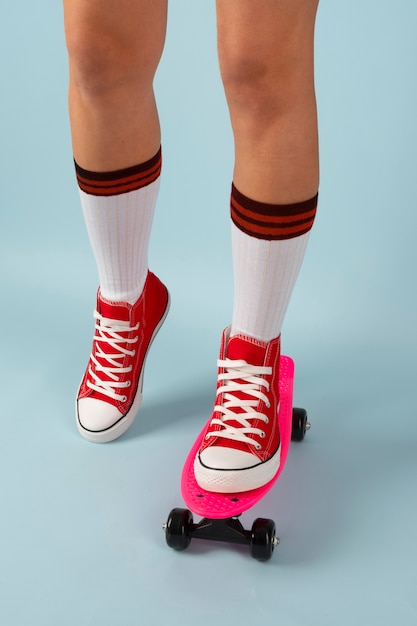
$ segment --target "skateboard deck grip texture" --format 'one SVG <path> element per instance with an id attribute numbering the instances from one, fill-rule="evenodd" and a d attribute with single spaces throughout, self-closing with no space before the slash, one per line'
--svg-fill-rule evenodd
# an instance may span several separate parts
<path id="1" fill-rule="evenodd" d="M 200 488 L 195 480 L 194 471 L 194 460 L 200 448 L 206 424 L 203 428 L 192 447 L 184 465 L 181 481 L 181 492 L 187 506 L 197 515 L 214 519 L 223 519 L 239 515 L 253 506 L 265 495 L 276 481 L 284 467 L 287 457 L 291 439 L 292 423 L 292 405 L 294 374 L 294 362 L 290 357 L 280 356 L 280 375 L 279 386 L 280 402 L 278 418 L 281 446 L 280 466 L 274 478 L 267 484 L 257 489 L 245 492 L 230 494 L 221 494 L 207 491 Z"/>

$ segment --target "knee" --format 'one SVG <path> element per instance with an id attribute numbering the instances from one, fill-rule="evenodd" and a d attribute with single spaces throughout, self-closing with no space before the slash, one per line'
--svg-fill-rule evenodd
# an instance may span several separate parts
<path id="1" fill-rule="evenodd" d="M 71 83 L 75 89 L 89 96 L 99 95 L 116 86 L 117 82 L 121 80 L 120 69 L 124 72 L 123 64 L 118 58 L 119 54 L 116 46 L 109 42 L 105 42 L 100 38 L 94 37 L 84 37 L 80 32 L 67 37 L 67 45 L 68 51 Z"/>
<path id="2" fill-rule="evenodd" d="M 276 90 L 276 82 L 275 77 L 270 76 L 269 70 L 266 62 L 259 61 L 253 58 L 246 58 L 245 55 L 224 55 L 221 60 L 221 72 L 222 80 L 227 100 L 232 113 L 236 109 L 240 109 L 248 114 L 252 112 L 258 113 L 260 110 L 269 108 L 270 102 L 274 98 Z"/>
<path id="3" fill-rule="evenodd" d="M 309 76 L 313 73 L 305 67 L 304 60 L 290 54 L 283 53 L 274 57 L 263 54 L 258 55 L 253 51 L 235 49 L 231 50 L 221 49 L 219 53 L 222 80 L 231 115 L 236 114 L 258 120 L 274 118 L 285 115 L 296 110 L 299 102 L 305 101 L 307 95 L 314 92 L 313 80 L 309 81 Z"/>
<path id="4" fill-rule="evenodd" d="M 66 26 L 66 38 L 70 71 L 70 80 L 75 88 L 89 98 L 102 97 L 107 93 L 133 85 L 143 87 L 147 85 L 151 86 L 159 59 L 155 53 L 152 57 L 152 50 L 148 53 L 139 47 L 137 42 L 130 43 L 114 33 L 94 27 L 76 25 L 76 28 Z"/>

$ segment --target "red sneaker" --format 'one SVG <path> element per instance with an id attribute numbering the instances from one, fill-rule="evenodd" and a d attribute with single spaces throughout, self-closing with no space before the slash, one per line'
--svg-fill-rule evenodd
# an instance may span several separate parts
<path id="1" fill-rule="evenodd" d="M 251 490 L 263 486 L 273 478 L 279 468 L 280 460 L 280 442 L 278 426 L 279 391 L 278 385 L 279 375 L 280 336 L 267 343 L 239 334 L 229 339 L 230 329 L 226 329 L 223 334 L 222 342 L 218 364 L 219 369 L 216 400 L 212 416 L 208 424 L 203 443 L 195 461 L 194 468 L 197 483 L 205 490 L 222 493 L 233 493 Z"/>
<path id="2" fill-rule="evenodd" d="M 169 295 L 167 289 L 155 275 L 149 271 L 143 291 L 137 302 L 132 305 L 125 302 L 110 302 L 102 297 L 99 290 L 97 296 L 97 307 L 94 313 L 96 323 L 92 349 L 88 365 L 77 395 L 76 406 L 77 429 L 87 439 L 94 442 L 109 442 L 123 434 L 132 423 L 141 404 L 144 365 L 148 349 L 166 317 L 169 307 Z"/>

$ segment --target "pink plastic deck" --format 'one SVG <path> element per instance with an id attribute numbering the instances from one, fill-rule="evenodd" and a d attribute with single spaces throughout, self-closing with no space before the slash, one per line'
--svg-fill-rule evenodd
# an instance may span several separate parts
<path id="1" fill-rule="evenodd" d="M 205 426 L 202 430 L 195 442 L 185 462 L 182 474 L 181 483 L 182 495 L 186 504 L 194 513 L 203 517 L 214 519 L 223 519 L 239 515 L 253 506 L 269 491 L 280 475 L 284 467 L 290 446 L 292 426 L 292 405 L 294 374 L 294 362 L 290 357 L 280 356 L 280 380 L 279 384 L 280 398 L 280 405 L 278 417 L 281 442 L 281 456 L 279 470 L 273 479 L 263 487 L 250 491 L 232 494 L 221 494 L 206 491 L 200 488 L 196 482 L 193 469 L 194 461 L 200 447 Z"/>

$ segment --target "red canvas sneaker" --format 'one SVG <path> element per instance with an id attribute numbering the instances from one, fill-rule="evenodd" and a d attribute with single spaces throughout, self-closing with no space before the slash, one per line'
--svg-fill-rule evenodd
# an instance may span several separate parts
<path id="1" fill-rule="evenodd" d="M 195 460 L 194 469 L 197 483 L 205 490 L 222 493 L 234 493 L 251 490 L 263 486 L 273 478 L 279 468 L 280 460 L 280 442 L 278 426 L 280 336 L 267 343 L 239 334 L 229 339 L 230 329 L 225 329 L 220 352 L 216 403 L 204 437 L 202 446 Z"/>
<path id="2" fill-rule="evenodd" d="M 96 320 L 95 333 L 89 362 L 78 392 L 76 402 L 76 417 L 79 432 L 87 439 L 94 442 L 109 442 L 123 434 L 132 423 L 141 404 L 144 364 L 149 347 L 166 317 L 169 307 L 169 295 L 167 289 L 155 275 L 149 271 L 141 297 L 132 305 L 125 302 L 111 302 L 102 297 L 99 290 L 97 296 L 97 306 L 94 316 Z"/>

